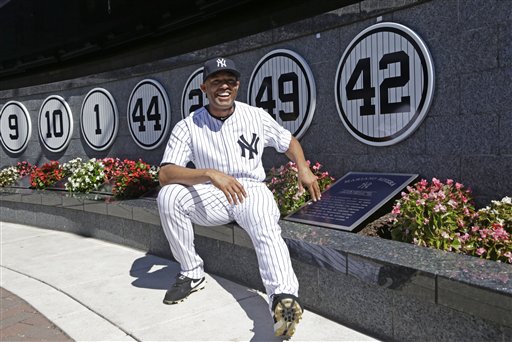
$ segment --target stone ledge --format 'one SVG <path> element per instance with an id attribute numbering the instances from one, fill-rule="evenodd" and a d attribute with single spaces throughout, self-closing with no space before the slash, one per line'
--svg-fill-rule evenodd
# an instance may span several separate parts
<path id="1" fill-rule="evenodd" d="M 307 308 L 377 337 L 396 340 L 409 340 L 413 337 L 446 339 L 446 331 L 432 328 L 451 321 L 455 325 L 448 328 L 460 332 L 453 339 L 475 340 L 484 339 L 508 340 L 512 338 L 512 266 L 462 255 L 418 247 L 403 243 L 285 221 L 281 221 L 282 233 L 288 246 L 301 286 L 301 297 Z M 114 201 L 106 195 L 73 195 L 63 192 L 2 188 L 0 192 L 0 205 L 2 220 L 30 224 L 46 228 L 68 231 L 138 248 L 160 256 L 170 257 L 170 251 L 160 225 L 158 211 L 154 199 Z M 197 248 L 204 260 L 207 271 L 225 276 L 258 289 L 263 290 L 251 241 L 243 229 L 234 223 L 215 227 L 195 226 Z M 395 318 L 409 312 L 430 327 L 403 327 L 404 322 Z"/>

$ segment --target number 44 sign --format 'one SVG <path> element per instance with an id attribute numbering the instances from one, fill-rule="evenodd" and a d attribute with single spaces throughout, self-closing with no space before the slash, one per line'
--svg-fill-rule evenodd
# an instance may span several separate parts
<path id="1" fill-rule="evenodd" d="M 166 92 L 162 85 L 156 81 L 151 79 L 145 79 L 137 84 L 130 95 L 127 112 L 128 126 L 133 139 L 142 148 L 148 150 L 154 149 L 162 143 L 170 127 L 170 103 Z"/>
<path id="2" fill-rule="evenodd" d="M 343 54 L 336 73 L 335 94 L 338 111 L 344 125 L 355 138 L 366 144 L 376 146 L 385 146 L 395 144 L 412 134 L 423 120 L 431 104 L 434 88 L 434 73 L 432 59 L 427 47 L 418 35 L 405 26 L 394 23 L 379 23 L 364 30 L 355 37 Z"/>

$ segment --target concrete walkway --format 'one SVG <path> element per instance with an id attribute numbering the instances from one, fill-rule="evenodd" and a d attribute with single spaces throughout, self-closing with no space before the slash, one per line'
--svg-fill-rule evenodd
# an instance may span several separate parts
<path id="1" fill-rule="evenodd" d="M 0 258 L 0 286 L 22 298 L 73 339 L 77 341 L 282 341 L 274 336 L 265 295 L 214 275 L 207 275 L 207 285 L 205 289 L 192 295 L 182 303 L 175 305 L 163 305 L 162 300 L 166 290 L 172 283 L 179 270 L 177 263 L 130 248 L 72 234 L 11 223 L 0 222 L 1 253 Z M 370 341 L 374 339 L 310 312 L 306 311 L 292 341 Z M 2 322 L 7 322 L 8 317 L 2 317 Z"/>

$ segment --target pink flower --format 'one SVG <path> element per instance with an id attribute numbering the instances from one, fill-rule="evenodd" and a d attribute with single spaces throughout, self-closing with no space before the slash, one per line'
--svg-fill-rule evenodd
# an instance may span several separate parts
<path id="1" fill-rule="evenodd" d="M 436 190 L 439 190 L 442 186 L 443 184 L 438 180 L 440 179 L 434 178 L 432 179 L 432 183 Z"/>
<path id="2" fill-rule="evenodd" d="M 460 183 L 456 182 L 455 186 L 457 190 L 459 190 L 463 188 L 463 185 Z"/>
<path id="3" fill-rule="evenodd" d="M 435 213 L 436 212 L 446 212 L 446 207 L 444 205 L 440 204 L 436 204 L 433 209 Z"/>
<path id="4" fill-rule="evenodd" d="M 446 182 L 447 185 L 452 185 L 453 184 L 453 180 L 451 179 L 447 179 Z"/>
<path id="5" fill-rule="evenodd" d="M 479 247 L 476 251 L 476 254 L 480 256 L 484 254 L 485 252 L 486 254 L 486 249 L 482 247 L 480 249 Z"/>
<path id="6" fill-rule="evenodd" d="M 479 230 L 481 231 L 479 232 L 482 239 L 485 239 L 486 238 L 488 233 L 489 233 L 489 230 L 487 229 L 481 229 L 483 230 Z"/>
<path id="7" fill-rule="evenodd" d="M 397 203 L 394 207 L 393 205 L 392 214 L 397 215 L 401 214 L 400 213 L 400 209 L 401 207 L 400 203 Z"/>
<path id="8" fill-rule="evenodd" d="M 508 240 L 509 236 L 508 232 L 504 230 L 503 225 L 502 225 L 498 223 L 493 223 L 493 227 L 494 231 L 491 234 L 494 239 L 494 240 L 498 241 L 499 240 Z"/>
<path id="9" fill-rule="evenodd" d="M 512 264 L 512 252 L 508 251 L 509 252 L 504 253 L 504 256 L 508 258 L 508 262 Z"/>
<path id="10" fill-rule="evenodd" d="M 419 200 L 416 200 L 416 205 L 425 205 L 425 200 L 421 199 L 417 199 Z"/>

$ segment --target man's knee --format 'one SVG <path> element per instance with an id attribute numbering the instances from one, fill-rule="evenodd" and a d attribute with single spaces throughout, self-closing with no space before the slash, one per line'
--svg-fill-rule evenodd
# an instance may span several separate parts
<path id="1" fill-rule="evenodd" d="M 186 195 L 186 187 L 182 185 L 178 184 L 170 184 L 162 187 L 158 193 L 157 200 L 158 206 L 160 210 L 167 207 L 176 205 L 182 197 Z"/>

